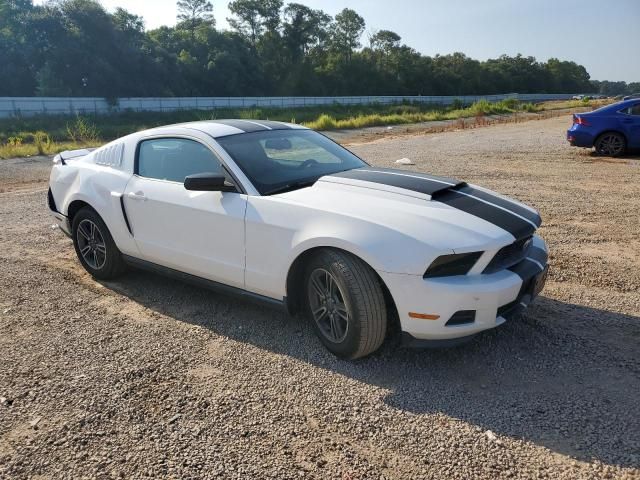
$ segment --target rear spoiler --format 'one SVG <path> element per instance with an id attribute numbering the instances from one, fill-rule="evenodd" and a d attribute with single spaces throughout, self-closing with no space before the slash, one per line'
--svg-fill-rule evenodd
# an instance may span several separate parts
<path id="1" fill-rule="evenodd" d="M 76 158 L 83 157 L 89 154 L 93 149 L 78 149 L 74 150 L 70 150 L 64 151 L 54 156 L 53 161 L 54 164 L 59 164 L 66 165 L 66 160 L 68 160 Z"/>

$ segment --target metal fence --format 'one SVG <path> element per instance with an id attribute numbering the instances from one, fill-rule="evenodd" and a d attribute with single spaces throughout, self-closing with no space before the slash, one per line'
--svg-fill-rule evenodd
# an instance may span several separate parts
<path id="1" fill-rule="evenodd" d="M 339 104 L 343 105 L 366 104 L 388 104 L 413 103 L 449 105 L 457 101 L 467 104 L 483 99 L 493 102 L 511 98 L 527 102 L 570 99 L 574 94 L 502 94 L 496 95 L 432 96 L 347 96 L 325 97 L 156 97 L 120 98 L 111 103 L 101 97 L 0 97 L 0 118 L 41 115 L 46 114 L 54 115 L 69 114 L 108 114 L 129 111 L 158 111 L 162 112 L 181 110 L 212 110 L 226 108 L 256 108 L 260 107 L 283 108 Z"/>

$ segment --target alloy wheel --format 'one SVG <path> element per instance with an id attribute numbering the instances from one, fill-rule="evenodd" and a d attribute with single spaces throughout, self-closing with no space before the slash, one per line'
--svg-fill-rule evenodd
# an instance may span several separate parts
<path id="1" fill-rule="evenodd" d="M 322 334 L 330 341 L 334 343 L 341 343 L 346 337 L 349 329 L 350 317 L 349 311 L 345 302 L 345 298 L 334 276 L 329 271 L 319 268 L 312 271 L 307 285 L 309 303 L 313 318 Z"/>
<path id="2" fill-rule="evenodd" d="M 98 270 L 104 266 L 106 261 L 106 245 L 103 237 L 97 225 L 90 220 L 84 219 L 78 224 L 77 231 L 77 241 L 79 252 L 86 263 L 93 269 Z"/>
<path id="3" fill-rule="evenodd" d="M 607 134 L 603 136 L 599 143 L 599 149 L 602 154 L 614 156 L 619 155 L 623 153 L 624 147 L 624 142 L 622 138 L 618 135 L 612 134 Z"/>

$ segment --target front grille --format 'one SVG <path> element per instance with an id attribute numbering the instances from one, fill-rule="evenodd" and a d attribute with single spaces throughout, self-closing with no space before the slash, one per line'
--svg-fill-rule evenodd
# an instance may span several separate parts
<path id="1" fill-rule="evenodd" d="M 528 236 L 521 239 L 517 240 L 511 244 L 506 246 L 499 250 L 484 270 L 483 273 L 493 273 L 510 267 L 518 263 L 524 259 L 532 243 L 532 236 Z"/>

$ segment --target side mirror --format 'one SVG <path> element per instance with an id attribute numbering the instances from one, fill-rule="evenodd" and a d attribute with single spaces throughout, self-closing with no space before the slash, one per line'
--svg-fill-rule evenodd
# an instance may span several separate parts
<path id="1" fill-rule="evenodd" d="M 187 176 L 184 181 L 184 186 L 186 190 L 195 191 L 210 191 L 233 192 L 237 192 L 237 186 L 224 175 L 209 173 L 201 173 Z"/>

